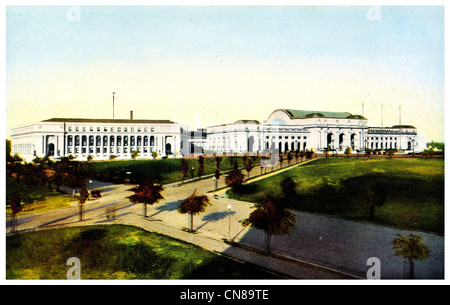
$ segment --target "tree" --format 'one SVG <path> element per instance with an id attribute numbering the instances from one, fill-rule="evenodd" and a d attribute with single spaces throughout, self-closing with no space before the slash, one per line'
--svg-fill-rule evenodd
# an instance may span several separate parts
<path id="1" fill-rule="evenodd" d="M 61 161 L 57 162 L 54 167 L 55 168 L 55 172 L 52 181 L 56 186 L 56 188 L 59 192 L 60 186 L 62 186 L 64 184 L 65 178 L 68 174 L 67 171 L 68 171 L 66 159 L 61 159 Z"/>
<path id="2" fill-rule="evenodd" d="M 155 184 L 149 180 L 143 180 L 139 185 L 128 190 L 134 192 L 134 195 L 127 197 L 131 202 L 136 203 L 144 203 L 144 218 L 148 217 L 147 216 L 147 204 L 153 205 L 155 203 L 164 198 L 160 193 L 165 189 L 161 185 Z"/>
<path id="3" fill-rule="evenodd" d="M 302 151 L 300 151 L 300 162 L 303 162 L 303 158 L 305 157 L 305 153 L 302 149 Z"/>
<path id="4" fill-rule="evenodd" d="M 313 158 L 315 153 L 313 149 L 309 150 L 306 150 L 305 155 L 306 159 L 310 160 L 311 159 Z"/>
<path id="5" fill-rule="evenodd" d="M 282 168 L 282 164 L 284 159 L 281 153 L 280 152 L 279 156 L 280 170 Z"/>
<path id="6" fill-rule="evenodd" d="M 178 210 L 181 214 L 189 214 L 190 216 L 190 232 L 194 232 L 193 227 L 193 219 L 194 215 L 198 214 L 205 211 L 207 206 L 211 204 L 209 200 L 209 197 L 205 195 L 196 196 L 197 189 L 195 189 L 195 190 L 192 195 L 191 195 L 182 202 L 179 207 Z"/>
<path id="7" fill-rule="evenodd" d="M 11 163 L 13 161 L 13 157 L 11 155 L 11 141 L 10 139 L 6 139 L 6 151 L 5 149 L 6 161 L 7 163 Z"/>
<path id="8" fill-rule="evenodd" d="M 282 235 L 289 234 L 290 230 L 295 226 L 296 220 L 295 215 L 284 209 L 278 200 L 268 195 L 261 203 L 256 203 L 254 206 L 255 210 L 249 215 L 249 218 L 242 221 L 242 226 L 250 226 L 261 230 L 266 233 L 266 251 L 270 253 L 271 249 L 271 239 L 273 235 Z"/>
<path id="9" fill-rule="evenodd" d="M 288 152 L 287 156 L 288 166 L 290 166 L 290 164 L 293 158 L 293 156 L 291 152 Z"/>
<path id="10" fill-rule="evenodd" d="M 181 171 L 182 179 L 182 183 L 184 183 L 184 180 L 188 172 L 189 168 L 189 164 L 187 160 L 183 158 L 182 160 L 181 158 Z"/>
<path id="11" fill-rule="evenodd" d="M 386 153 L 387 153 L 390 159 L 392 158 L 394 154 L 398 152 L 398 150 L 396 149 L 386 149 Z"/>
<path id="12" fill-rule="evenodd" d="M 393 241 L 393 249 L 396 250 L 395 255 L 404 257 L 405 259 L 409 261 L 410 267 L 410 278 L 413 279 L 415 278 L 415 271 L 414 260 L 424 260 L 430 256 L 430 250 L 422 241 L 422 237 L 411 233 L 408 237 L 397 233 L 398 238 Z"/>
<path id="13" fill-rule="evenodd" d="M 230 187 L 234 190 L 237 190 L 241 188 L 244 182 L 244 176 L 239 169 L 237 162 L 235 162 L 234 165 L 234 169 L 225 177 L 225 181 L 226 185 Z"/>
<path id="14" fill-rule="evenodd" d="M 79 201 L 80 219 L 78 220 L 82 221 L 83 219 L 83 207 L 84 203 L 88 200 L 89 196 L 89 194 L 88 190 L 87 190 L 85 185 L 81 188 L 80 193 Z"/>
<path id="15" fill-rule="evenodd" d="M 11 232 L 15 232 L 16 230 L 16 215 L 22 210 L 21 201 L 21 196 L 19 191 L 17 190 L 15 190 L 12 194 L 10 200 L 10 208 L 12 212 L 12 221 Z"/>
<path id="16" fill-rule="evenodd" d="M 64 175 L 63 182 L 63 184 L 73 189 L 73 196 L 75 193 L 75 189 L 82 188 L 85 184 L 85 179 L 87 175 L 87 171 L 85 167 L 82 163 L 75 161 L 74 162 L 70 162 L 67 166 L 67 175 Z"/>
<path id="17" fill-rule="evenodd" d="M 94 158 L 92 155 L 88 155 L 87 160 L 87 162 L 91 162 Z"/>
<path id="18" fill-rule="evenodd" d="M 153 159 L 156 159 L 158 156 L 158 152 L 157 151 L 153 151 L 151 155 L 152 155 Z"/>
<path id="19" fill-rule="evenodd" d="M 298 163 L 298 159 L 300 156 L 300 151 L 297 149 L 294 154 L 296 161 L 296 165 Z"/>
<path id="20" fill-rule="evenodd" d="M 216 156 L 215 158 L 216 164 L 216 168 L 219 169 L 220 169 L 220 164 L 222 160 L 222 157 Z"/>
<path id="21" fill-rule="evenodd" d="M 218 185 L 218 181 L 220 177 L 221 173 L 220 169 L 218 168 L 216 168 L 214 176 L 215 180 L 215 190 L 217 190 Z M 217 196 L 216 194 L 215 197 Z"/>
<path id="22" fill-rule="evenodd" d="M 23 162 L 23 158 L 18 154 L 17 153 L 15 154 L 14 155 L 12 160 L 13 164 L 19 164 Z"/>
<path id="23" fill-rule="evenodd" d="M 199 178 L 201 178 L 202 173 L 203 175 L 204 169 L 204 158 L 203 156 L 199 156 L 198 161 L 199 164 L 198 173 Z"/>
<path id="24" fill-rule="evenodd" d="M 234 157 L 230 156 L 229 159 L 230 170 L 231 169 L 232 169 L 235 163 Z"/>
<path id="25" fill-rule="evenodd" d="M 348 158 L 352 152 L 352 148 L 350 146 L 345 149 L 345 153 L 347 156 Z"/>
<path id="26" fill-rule="evenodd" d="M 371 221 L 374 219 L 375 211 L 375 207 L 380 207 L 384 205 L 386 201 L 387 192 L 385 186 L 380 183 L 377 183 L 373 182 L 368 185 L 365 190 L 365 194 L 366 202 L 369 208 L 369 218 Z"/>
<path id="27" fill-rule="evenodd" d="M 247 157 L 246 155 L 243 159 L 244 167 L 247 172 L 248 175 L 247 176 L 249 179 L 249 175 L 254 166 L 253 163 L 252 159 Z"/>
<path id="28" fill-rule="evenodd" d="M 135 149 L 132 153 L 132 159 L 134 160 L 139 156 L 139 152 L 136 150 Z"/>

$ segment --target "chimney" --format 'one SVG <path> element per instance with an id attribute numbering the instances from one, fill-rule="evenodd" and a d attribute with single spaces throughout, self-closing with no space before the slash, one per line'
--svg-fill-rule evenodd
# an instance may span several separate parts
<path id="1" fill-rule="evenodd" d="M 130 111 L 130 120 L 133 120 L 133 111 Z"/>

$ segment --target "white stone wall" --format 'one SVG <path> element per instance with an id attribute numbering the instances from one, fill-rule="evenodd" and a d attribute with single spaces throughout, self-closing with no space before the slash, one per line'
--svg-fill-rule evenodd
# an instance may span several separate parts
<path id="1" fill-rule="evenodd" d="M 28 162 L 32 161 L 36 156 L 43 157 L 47 155 L 54 159 L 64 156 L 72 155 L 81 161 L 85 161 L 90 154 L 95 160 L 108 160 L 112 154 L 119 159 L 131 159 L 133 150 L 139 152 L 138 158 L 152 158 L 152 152 L 156 151 L 159 157 L 169 154 L 181 154 L 181 125 L 176 123 L 170 124 L 157 123 L 153 124 L 131 123 L 98 123 L 48 122 L 39 122 L 12 129 L 11 141 L 12 145 L 12 154 L 18 154 Z"/>

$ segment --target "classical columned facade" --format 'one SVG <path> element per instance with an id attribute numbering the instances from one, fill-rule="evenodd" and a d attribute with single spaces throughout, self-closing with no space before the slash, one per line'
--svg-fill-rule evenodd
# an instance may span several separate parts
<path id="1" fill-rule="evenodd" d="M 52 119 L 12 129 L 12 151 L 21 155 L 27 162 L 38 156 L 42 157 L 46 155 L 53 158 L 72 155 L 82 162 L 91 156 L 96 160 L 106 160 L 111 158 L 130 159 L 134 151 L 138 152 L 138 156 L 142 158 L 151 158 L 154 151 L 160 156 L 179 154 L 183 144 L 181 134 L 182 129 L 188 127 L 166 120 L 106 120 L 84 119 Z"/>
<path id="2" fill-rule="evenodd" d="M 179 150 L 177 135 L 145 135 L 131 134 L 107 135 L 89 134 L 85 135 L 69 134 L 66 137 L 66 154 L 79 155 L 85 156 L 90 155 L 97 159 L 104 159 L 112 155 L 115 156 L 128 157 L 136 150 L 141 157 L 151 157 L 155 150 L 159 156 L 164 155 L 170 155 Z"/>
<path id="3" fill-rule="evenodd" d="M 151 158 L 153 152 L 157 152 L 158 156 L 212 154 L 255 154 L 270 151 L 280 152 L 313 150 L 317 152 L 331 151 L 342 155 L 350 147 L 352 153 L 361 153 L 368 149 L 375 151 L 394 149 L 401 153 L 422 152 L 426 147 L 426 139 L 418 133 L 414 126 L 400 125 L 389 127 L 368 127 L 367 119 L 360 115 L 354 115 L 347 112 L 330 112 L 284 109 L 279 109 L 272 112 L 266 121 L 243 120 L 232 123 L 212 126 L 196 131 L 189 131 L 187 126 L 165 120 L 140 120 L 52 119 L 13 128 L 11 136 L 13 154 L 17 153 L 27 161 L 31 161 L 37 156 L 48 156 L 55 159 L 65 156 L 73 155 L 83 162 L 90 156 L 95 160 L 106 160 L 111 158 L 130 159 L 134 156 L 134 152 L 138 153 L 139 158 Z"/>
<path id="4" fill-rule="evenodd" d="M 317 152 L 331 151 L 337 153 L 344 154 L 349 147 L 352 153 L 365 152 L 367 148 L 374 150 L 396 149 L 401 153 L 407 153 L 423 151 L 426 147 L 426 140 L 418 134 L 416 128 L 412 126 L 395 126 L 387 128 L 368 127 L 367 119 L 360 115 L 356 115 L 346 112 L 331 112 L 282 109 L 278 109 L 273 112 L 264 123 L 248 120 L 237 121 L 233 123 L 207 127 L 207 153 L 255 153 L 270 150 L 284 153 L 290 151 L 301 150 L 299 151 L 313 150 Z"/>
<path id="5" fill-rule="evenodd" d="M 367 146 L 371 150 L 394 149 L 400 152 L 422 152 L 426 146 L 426 140 L 423 136 L 419 135 L 415 127 L 410 125 L 397 125 L 390 127 L 372 127 L 368 129 L 366 140 Z"/>

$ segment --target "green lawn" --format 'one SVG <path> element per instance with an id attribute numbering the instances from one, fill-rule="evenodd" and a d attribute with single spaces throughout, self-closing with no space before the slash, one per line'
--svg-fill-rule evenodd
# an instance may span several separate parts
<path id="1" fill-rule="evenodd" d="M 126 172 L 131 172 L 133 178 L 137 181 L 144 177 L 155 179 L 161 184 L 173 183 L 182 180 L 181 171 L 181 159 L 159 159 L 157 160 L 125 160 L 97 162 L 92 162 L 88 163 L 88 168 L 93 178 L 105 181 L 121 182 L 126 175 Z M 219 167 L 222 172 L 232 169 L 230 163 L 230 159 L 237 160 L 239 166 L 243 166 L 242 157 L 223 157 Z M 216 164 L 215 158 L 205 158 L 203 175 L 215 174 Z M 198 178 L 198 159 L 187 159 L 190 169 L 185 179 L 189 179 L 193 177 Z M 192 166 L 195 169 L 192 171 Z"/>
<path id="2" fill-rule="evenodd" d="M 374 222 L 399 228 L 423 230 L 444 234 L 444 160 L 440 159 L 368 159 L 346 158 L 322 158 L 286 172 L 246 185 L 239 193 L 228 191 L 229 197 L 252 202 L 259 202 L 268 194 L 282 199 L 288 207 L 300 210 L 338 216 L 356 220 L 368 221 L 369 210 L 364 197 L 364 188 L 370 181 L 376 181 L 386 187 L 387 191 L 386 203 L 381 207 L 376 208 Z M 287 177 L 292 177 L 296 183 L 296 194 L 289 199 L 282 194 L 280 182 Z"/>
<path id="3" fill-rule="evenodd" d="M 10 215 L 9 202 L 12 193 L 17 189 L 20 193 L 23 209 L 20 213 L 35 212 L 42 212 L 54 209 L 69 207 L 74 202 L 78 202 L 78 197 L 71 197 L 73 195 L 63 194 L 53 189 L 31 184 L 21 180 L 18 182 L 16 178 L 6 175 L 6 199 L 7 215 Z"/>
<path id="4" fill-rule="evenodd" d="M 166 236 L 148 232 L 137 227 L 121 225 L 102 225 L 97 226 L 78 227 L 48 230 L 14 235 L 6 237 L 6 279 L 66 279 L 66 272 L 72 266 L 66 266 L 67 259 L 71 257 L 79 258 L 81 265 L 81 279 L 272 279 L 277 278 L 272 274 L 267 273 L 252 265 L 239 263 L 187 243 Z"/>

